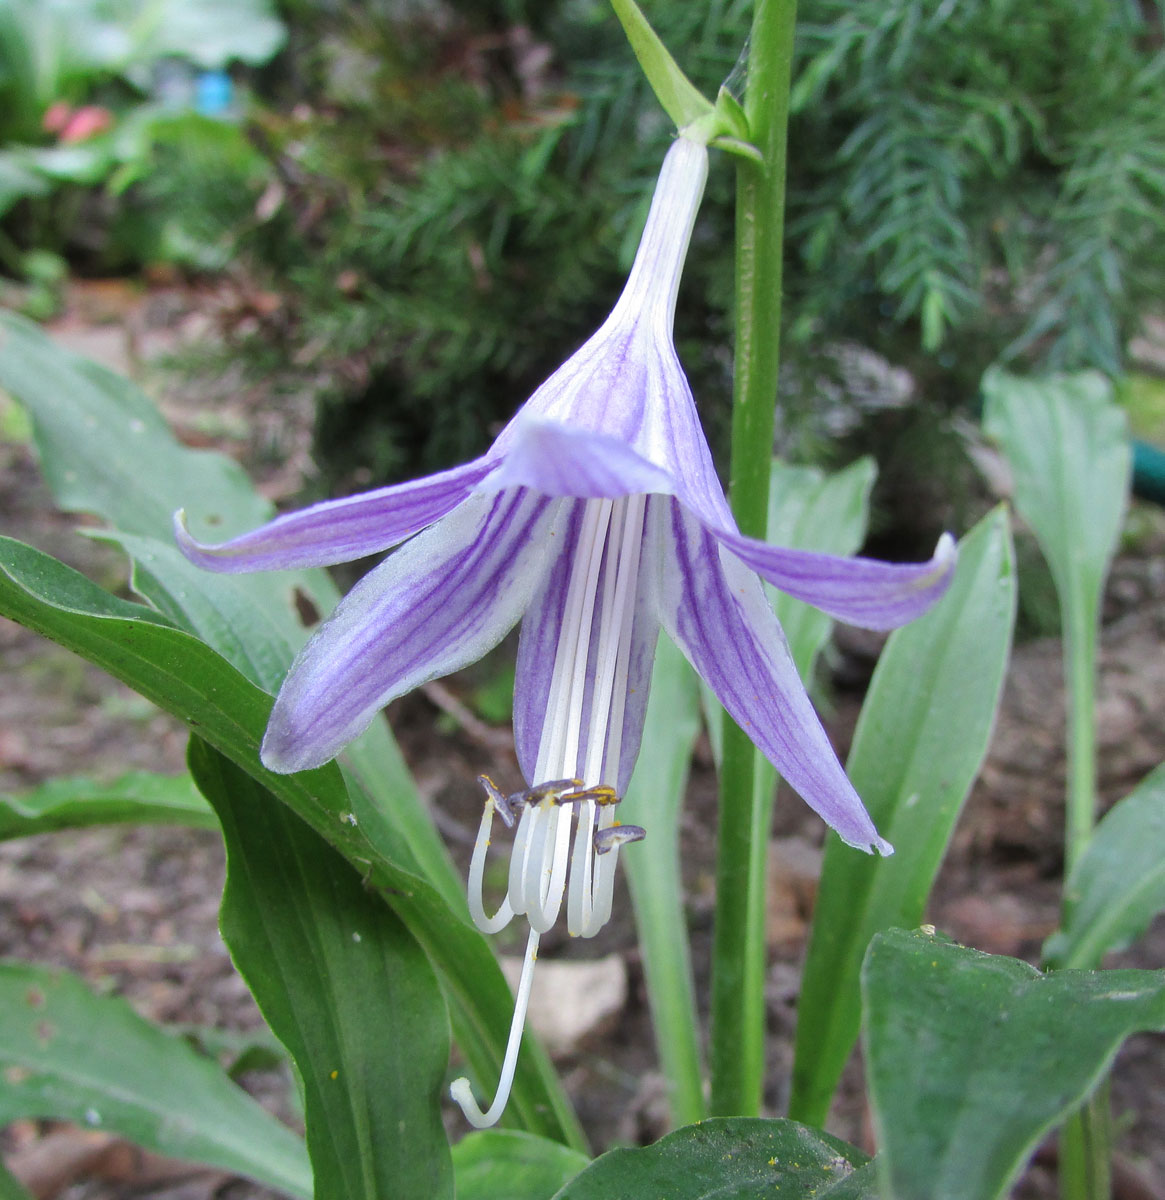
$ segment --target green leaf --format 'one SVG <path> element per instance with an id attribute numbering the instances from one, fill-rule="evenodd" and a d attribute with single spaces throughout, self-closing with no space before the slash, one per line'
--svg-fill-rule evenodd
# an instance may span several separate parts
<path id="1" fill-rule="evenodd" d="M 274 775 L 259 764 L 258 748 L 273 702 L 203 642 L 169 625 L 150 609 L 110 596 L 85 577 L 33 548 L 0 536 L 0 613 L 58 642 L 111 673 L 183 721 L 287 805 L 378 886 L 437 967 L 453 1007 L 455 1037 L 477 1073 L 492 1078 L 500 1068 L 514 1000 L 489 947 L 480 933 L 427 882 L 400 863 L 410 861 L 406 846 L 387 818 L 383 804 L 356 785 L 349 791 L 336 764 L 293 775 Z M 520 1057 L 510 1112 L 532 1132 L 560 1137 L 581 1147 L 585 1142 L 546 1057 L 532 1041 Z"/>
<path id="2" fill-rule="evenodd" d="M 682 129 L 702 117 L 718 121 L 715 108 L 688 79 L 650 25 L 634 0 L 611 0 L 612 7 L 621 23 L 633 50 L 647 79 L 662 107 L 678 128 Z M 716 132 L 737 133 L 736 129 L 727 127 Z"/>
<path id="3" fill-rule="evenodd" d="M 855 853 L 831 835 L 827 844 L 800 996 L 790 1114 L 811 1124 L 823 1124 L 840 1074 L 858 1036 L 860 1021 L 859 972 L 865 948 L 877 930 L 918 923 L 962 805 L 987 749 L 1008 658 L 1016 604 L 1013 556 L 1005 511 L 997 508 L 961 542 L 955 577 L 947 595 L 930 613 L 893 634 L 881 656 L 861 714 L 847 768 L 878 829 L 896 847 L 894 856 L 882 859 Z"/>
<path id="4" fill-rule="evenodd" d="M 19 1118 L 54 1118 L 118 1132 L 130 1140 L 160 1154 L 206 1164 L 246 1176 L 286 1194 L 304 1198 L 312 1196 L 310 1168 L 302 1142 L 231 1081 L 216 1064 L 136 1014 L 121 997 L 94 995 L 80 979 L 65 971 L 20 964 L 0 964 L 0 1126 Z"/>
<path id="5" fill-rule="evenodd" d="M 985 434 L 1001 444 L 1013 474 L 1015 507 L 1033 529 L 1055 577 L 1062 598 L 1080 592 L 1095 606 L 1117 541 L 1127 499 L 1131 455 L 1124 413 L 1113 401 L 1112 384 L 1098 372 L 1025 380 L 993 367 L 983 378 Z"/>
<path id="6" fill-rule="evenodd" d="M 170 776 L 146 772 L 130 772 L 106 784 L 88 777 L 57 778 L 24 793 L 0 794 L 0 840 L 63 829 L 114 823 L 170 823 L 202 828 L 218 828 L 214 816 L 188 775 Z"/>
<path id="7" fill-rule="evenodd" d="M 698 679 L 682 655 L 666 636 L 659 636 L 640 754 L 620 810 L 620 819 L 646 828 L 645 844 L 629 846 L 621 855 L 631 892 L 658 1054 L 667 1081 L 672 1122 L 685 1125 L 706 1115 L 698 1039 L 698 1021 L 681 871 L 680 816 L 693 746 L 701 725 Z"/>
<path id="8" fill-rule="evenodd" d="M 880 1153 L 876 1161 L 887 1193 L 900 1200 L 993 1200 L 1005 1192 L 1043 1136 L 1078 1107 L 1105 1072 L 1124 1039 L 1137 1032 L 1165 1029 L 1165 972 L 1126 970 L 1102 972 L 1062 971 L 1044 975 L 1022 961 L 965 949 L 921 932 L 891 931 L 874 937 L 861 975 L 865 1009 L 863 1046 Z"/>
<path id="9" fill-rule="evenodd" d="M 1144 931 L 1151 920 L 1165 909 L 1165 774 L 1165 764 L 1155 770 L 1101 820 L 1090 843 L 1065 882 L 1065 926 L 1048 940 L 1044 948 L 1044 957 L 1049 966 L 1090 968 L 1096 966 L 1107 952 L 1125 947 Z"/>
<path id="10" fill-rule="evenodd" d="M 855 1171 L 868 1161 L 866 1154 L 826 1134 L 789 1121 L 752 1118 L 715 1118 L 679 1129 L 647 1148 L 621 1148 L 607 1152 L 558 1193 L 556 1200 L 644 1200 L 649 1196 L 671 1200 L 752 1200 L 760 1196 L 777 1196 L 791 1200 L 876 1200 L 875 1180 L 870 1170 Z"/>
<path id="11" fill-rule="evenodd" d="M 261 524 L 274 515 L 270 502 L 258 495 L 238 464 L 219 454 L 185 448 L 175 438 L 149 398 L 128 379 L 57 347 L 36 325 L 12 314 L 0 312 L 0 383 L 32 414 L 37 451 L 57 504 L 68 510 L 98 514 L 114 527 L 98 535 L 121 543 L 134 560 L 133 587 L 176 625 L 200 637 L 264 690 L 275 691 L 306 635 L 298 611 L 301 604 L 326 616 L 339 598 L 334 584 L 323 570 L 224 575 L 198 570 L 177 551 L 172 535 L 173 513 L 183 507 L 194 535 L 213 541 Z M 394 852 L 430 879 L 452 905 L 460 902 L 461 884 L 385 723 L 377 720 L 347 751 L 346 759 L 368 793 L 378 801 L 379 819 L 406 845 Z"/>
<path id="12" fill-rule="evenodd" d="M 189 754 L 192 775 L 219 815 L 227 850 L 227 879 L 221 917 L 223 937 L 271 1027 L 294 1057 L 304 1089 L 307 1139 L 318 1196 L 339 1200 L 385 1196 L 431 1200 L 453 1195 L 452 1168 L 440 1113 L 440 1093 L 449 1054 L 449 1019 L 437 980 L 420 946 L 377 893 L 367 890 L 350 864 L 262 786 L 196 737 Z"/>
<path id="13" fill-rule="evenodd" d="M 457 1200 L 547 1200 L 591 1161 L 588 1157 L 559 1143 L 521 1132 L 504 1130 L 484 1130 L 470 1133 L 452 1148 Z"/>

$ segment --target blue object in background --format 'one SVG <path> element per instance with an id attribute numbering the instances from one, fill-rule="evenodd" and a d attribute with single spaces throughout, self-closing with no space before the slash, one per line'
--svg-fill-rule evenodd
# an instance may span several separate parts
<path id="1" fill-rule="evenodd" d="M 1165 507 L 1165 451 L 1143 441 L 1135 440 L 1133 444 L 1133 492 L 1140 498 L 1150 500 Z"/>
<path id="2" fill-rule="evenodd" d="M 224 70 L 203 71 L 196 77 L 195 108 L 200 115 L 208 117 L 223 117 L 229 115 L 234 97 L 233 83 L 230 76 Z"/>

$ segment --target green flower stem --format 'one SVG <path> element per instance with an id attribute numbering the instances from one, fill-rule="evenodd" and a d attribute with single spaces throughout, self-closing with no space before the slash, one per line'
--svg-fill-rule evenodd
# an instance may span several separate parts
<path id="1" fill-rule="evenodd" d="M 779 359 L 787 125 L 796 0 L 756 0 L 744 106 L 751 142 L 762 152 L 764 167 L 744 159 L 737 166 L 735 379 L 730 492 L 735 517 L 745 535 L 765 536 Z M 758 788 L 757 753 L 746 733 L 725 716 L 721 776 L 710 1051 L 712 1115 L 758 1115 L 764 1071 L 765 860 L 772 807 L 771 789 Z"/>
<path id="2" fill-rule="evenodd" d="M 1095 705 L 1099 594 L 1085 594 L 1086 588 L 1069 586 L 1061 589 L 1063 621 L 1064 669 L 1067 691 L 1067 804 L 1065 838 L 1065 877 L 1071 871 L 1092 838 L 1096 812 L 1096 758 Z M 1059 1177 L 1060 1200 L 1108 1200 L 1111 1195 L 1111 1114 L 1107 1078 L 1079 1111 L 1066 1122 L 1061 1133 Z M 1081 965 L 1095 970 L 1099 961 Z"/>

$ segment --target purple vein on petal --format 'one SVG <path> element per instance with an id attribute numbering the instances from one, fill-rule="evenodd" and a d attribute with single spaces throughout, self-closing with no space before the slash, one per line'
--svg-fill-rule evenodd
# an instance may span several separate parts
<path id="1" fill-rule="evenodd" d="M 659 507 L 665 551 L 674 556 L 661 573 L 659 610 L 661 622 L 727 710 L 803 799 L 848 843 L 860 849 L 891 853 L 888 843 L 881 839 L 841 766 L 804 690 L 778 623 L 754 574 L 720 548 L 715 538 L 673 501 L 668 508 Z"/>
<path id="2" fill-rule="evenodd" d="M 283 771 L 304 769 L 325 762 L 366 727 L 377 711 L 395 697 L 434 677 L 447 674 L 484 655 L 515 625 L 541 581 L 552 546 L 558 504 L 520 490 L 473 497 L 442 522 L 417 536 L 362 579 L 315 634 L 293 665 L 277 699 L 263 747 L 264 763 Z"/>
<path id="3" fill-rule="evenodd" d="M 224 573 L 315 567 L 349 561 L 386 550 L 446 515 L 462 502 L 495 465 L 488 456 L 452 469 L 409 482 L 317 504 L 279 517 L 265 525 L 221 544 L 209 545 L 195 540 L 187 530 L 182 512 L 175 516 L 175 537 L 185 556 L 203 568 Z"/>
<path id="4" fill-rule="evenodd" d="M 942 535 L 933 557 L 925 563 L 892 563 L 866 558 L 850 558 L 773 546 L 715 527 L 711 532 L 742 562 L 780 590 L 850 624 L 876 630 L 892 630 L 922 615 L 940 599 L 950 585 L 956 558 L 956 547 L 949 535 Z"/>

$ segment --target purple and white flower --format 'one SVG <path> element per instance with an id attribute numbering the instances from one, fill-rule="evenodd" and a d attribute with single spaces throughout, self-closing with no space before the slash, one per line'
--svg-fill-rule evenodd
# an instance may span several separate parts
<path id="1" fill-rule="evenodd" d="M 890 854 L 849 782 L 812 708 L 760 581 L 764 580 L 845 622 L 883 631 L 901 625 L 931 608 L 949 584 L 956 548 L 946 535 L 928 563 L 902 565 L 783 549 L 741 535 L 730 512 L 672 342 L 672 325 L 680 275 L 707 175 L 707 148 L 681 136 L 666 156 L 637 256 L 622 295 L 601 328 L 536 391 L 481 458 L 430 477 L 310 507 L 217 546 L 196 543 L 177 516 L 177 538 L 188 558 L 212 570 L 232 572 L 328 565 L 401 546 L 351 591 L 298 655 L 277 698 L 261 751 L 265 765 L 283 773 L 314 767 L 335 756 L 391 699 L 480 658 L 521 621 L 514 707 L 515 745 L 530 791 L 507 799 L 490 786 L 470 873 L 470 910 L 480 928 L 493 933 L 519 913 L 531 924 L 525 964 L 498 1097 L 484 1114 L 461 1079 L 453 1091 L 473 1125 L 492 1125 L 504 1108 L 513 1074 L 539 936 L 555 922 L 565 897 L 570 932 L 592 936 L 608 919 L 618 846 L 639 832 L 617 824 L 613 800 L 623 793 L 638 754 L 656 640 L 662 626 L 727 709 L 784 777 L 848 844 Z M 507 896 L 494 916 L 485 911 L 481 882 L 494 813 L 511 823 L 519 808 Z"/>

